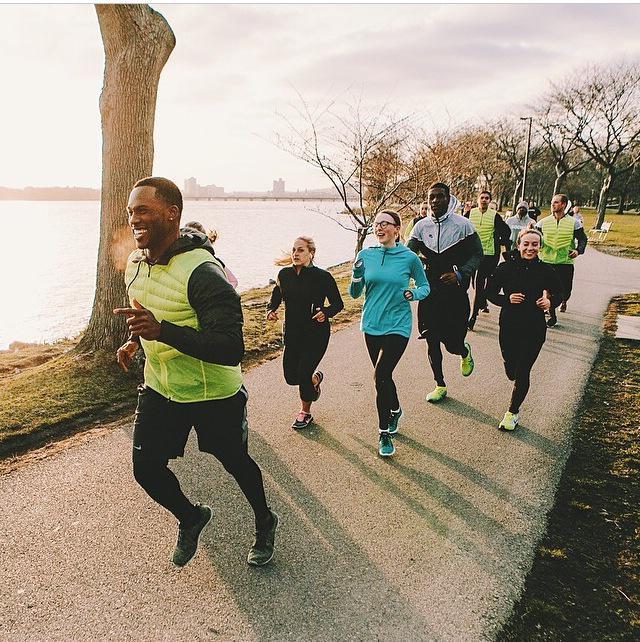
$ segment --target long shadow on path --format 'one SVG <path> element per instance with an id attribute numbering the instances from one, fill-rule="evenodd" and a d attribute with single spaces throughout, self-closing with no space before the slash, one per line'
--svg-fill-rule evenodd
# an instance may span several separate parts
<path id="1" fill-rule="evenodd" d="M 384 573 L 387 545 L 380 545 L 378 560 L 367 554 L 341 524 L 305 486 L 295 471 L 282 461 L 268 443 L 259 434 L 251 433 L 252 450 L 264 473 L 268 498 L 281 517 L 281 526 L 278 530 L 274 560 L 269 566 L 257 569 L 248 567 L 244 559 L 251 542 L 253 520 L 245 500 L 233 481 L 213 458 L 194 454 L 196 464 L 175 466 L 187 495 L 218 498 L 225 504 L 222 511 L 218 505 L 212 528 L 208 528 L 203 537 L 210 560 L 221 580 L 233 595 L 237 608 L 245 615 L 259 640 L 303 639 L 311 640 L 384 639 L 392 640 L 437 638 L 423 616 L 412 607 L 411 602 Z M 327 485 L 333 482 L 327 475 Z"/>

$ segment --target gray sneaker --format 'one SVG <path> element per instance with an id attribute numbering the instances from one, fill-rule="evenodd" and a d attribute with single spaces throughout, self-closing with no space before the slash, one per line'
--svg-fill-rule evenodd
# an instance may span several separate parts
<path id="1" fill-rule="evenodd" d="M 172 560 L 173 564 L 179 567 L 185 566 L 194 556 L 197 551 L 200 534 L 212 518 L 212 510 L 209 506 L 201 504 L 196 504 L 195 506 L 199 513 L 199 517 L 193 525 L 186 527 L 179 526 L 178 540 L 173 555 Z"/>
<path id="2" fill-rule="evenodd" d="M 273 558 L 274 552 L 275 535 L 279 522 L 279 517 L 274 511 L 270 510 L 271 519 L 269 525 L 266 529 L 262 529 L 256 530 L 255 541 L 248 554 L 247 559 L 248 564 L 254 566 L 262 566 L 267 564 Z"/>

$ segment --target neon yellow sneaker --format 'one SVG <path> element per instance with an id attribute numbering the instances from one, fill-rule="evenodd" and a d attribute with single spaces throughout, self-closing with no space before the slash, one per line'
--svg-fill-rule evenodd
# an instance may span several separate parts
<path id="1" fill-rule="evenodd" d="M 441 402 L 447 395 L 447 390 L 446 386 L 435 386 L 437 387 L 426 396 L 426 401 L 433 403 Z"/>
<path id="2" fill-rule="evenodd" d="M 460 368 L 462 375 L 466 377 L 472 373 L 474 369 L 474 362 L 472 354 L 471 347 L 469 343 L 465 341 L 464 344 L 468 351 L 467 357 L 461 358 Z"/>
<path id="3" fill-rule="evenodd" d="M 518 424 L 519 418 L 519 414 L 507 411 L 504 416 L 503 420 L 500 423 L 498 428 L 509 431 L 513 431 Z"/>

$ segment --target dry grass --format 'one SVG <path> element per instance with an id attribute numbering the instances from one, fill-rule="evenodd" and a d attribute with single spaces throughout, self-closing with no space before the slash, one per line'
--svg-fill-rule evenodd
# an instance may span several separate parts
<path id="1" fill-rule="evenodd" d="M 640 387 L 640 343 L 629 340 L 614 339 L 616 317 L 620 314 L 640 316 L 640 293 L 614 298 L 605 320 L 605 332 L 595 364 L 589 378 L 576 420 L 571 453 L 559 485 L 555 505 L 549 516 L 547 532 L 540 543 L 523 595 L 498 640 L 597 640 L 618 641 L 640 639 L 640 552 L 637 545 L 640 528 Z"/>
<path id="2" fill-rule="evenodd" d="M 117 366 L 112 354 L 99 353 L 80 357 L 73 352 L 74 341 L 65 340 L 52 344 L 39 345 L 13 344 L 11 349 L 0 353 L 0 457 L 7 457 L 34 448 L 92 426 L 99 426 L 132 411 L 136 398 L 136 386 L 142 378 L 140 367 L 125 375 Z M 279 355 L 282 347 L 281 323 L 266 323 L 265 307 L 272 288 L 258 288 L 242 294 L 242 301 L 245 319 L 244 329 L 246 353 L 242 366 L 245 370 Z M 345 309 L 332 323 L 334 330 L 360 317 L 361 301 L 353 301 L 346 293 L 351 275 L 349 263 L 332 268 L 345 302 Z"/>

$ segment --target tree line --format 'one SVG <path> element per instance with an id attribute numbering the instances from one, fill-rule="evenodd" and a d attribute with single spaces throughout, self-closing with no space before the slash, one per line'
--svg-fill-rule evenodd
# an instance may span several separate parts
<path id="1" fill-rule="evenodd" d="M 360 97 L 341 104 L 336 100 L 317 107 L 311 106 L 300 93 L 290 112 L 281 115 L 284 125 L 275 142 L 280 147 L 323 172 L 343 201 L 346 217 L 334 217 L 338 223 L 356 232 L 356 252 L 360 249 L 376 213 L 391 205 L 402 210 L 424 200 L 428 185 L 436 181 L 446 182 L 461 200 L 472 200 L 479 189 L 491 190 L 500 208 L 514 209 L 523 192 L 526 199 L 546 203 L 555 192 L 568 192 L 574 201 L 597 207 L 597 228 L 603 223 L 607 206 L 615 202 L 620 214 L 630 205 L 640 210 L 640 61 L 625 61 L 582 67 L 558 83 L 554 83 L 531 105 L 523 106 L 521 114 L 504 116 L 481 122 L 468 122 L 431 132 L 416 126 L 416 116 L 395 116 L 387 107 L 366 107 Z M 530 137 L 527 125 L 530 118 Z"/>

